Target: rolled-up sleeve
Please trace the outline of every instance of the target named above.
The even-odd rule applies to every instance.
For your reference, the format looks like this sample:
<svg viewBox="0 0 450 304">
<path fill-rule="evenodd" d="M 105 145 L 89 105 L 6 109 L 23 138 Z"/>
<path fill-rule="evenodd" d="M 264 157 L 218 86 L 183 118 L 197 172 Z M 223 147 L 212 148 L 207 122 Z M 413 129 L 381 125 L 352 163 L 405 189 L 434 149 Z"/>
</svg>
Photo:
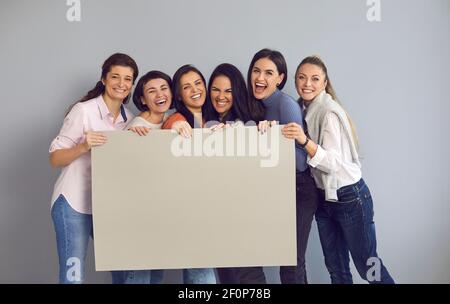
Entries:
<svg viewBox="0 0 450 304">
<path fill-rule="evenodd" d="M 71 148 L 80 143 L 81 143 L 84 138 L 84 133 L 85 125 L 83 108 L 77 104 L 71 110 L 65 118 L 63 124 L 59 133 L 53 140 L 50 145 L 49 152 L 50 153 L 54 152 L 55 150 Z"/>
</svg>

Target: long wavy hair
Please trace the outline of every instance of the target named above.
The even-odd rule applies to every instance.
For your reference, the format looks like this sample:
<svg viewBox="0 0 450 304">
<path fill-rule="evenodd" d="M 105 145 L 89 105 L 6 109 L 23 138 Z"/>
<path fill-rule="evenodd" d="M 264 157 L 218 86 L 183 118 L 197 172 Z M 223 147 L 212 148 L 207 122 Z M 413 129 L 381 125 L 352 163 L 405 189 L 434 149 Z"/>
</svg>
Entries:
<svg viewBox="0 0 450 304">
<path fill-rule="evenodd" d="M 211 120 L 219 121 L 224 123 L 228 121 L 234 121 L 237 119 L 244 123 L 251 120 L 250 113 L 248 107 L 248 93 L 244 78 L 242 74 L 234 65 L 228 63 L 224 63 L 217 66 L 212 73 L 209 80 L 208 87 L 208 92 L 212 92 L 211 91 L 212 84 L 216 77 L 223 76 L 227 77 L 230 80 L 233 101 L 231 109 L 228 112 L 221 120 L 218 112 L 212 107 L 211 116 L 207 118 L 208 121 Z"/>
<path fill-rule="evenodd" d="M 179 68 L 175 73 L 173 77 L 172 85 L 173 99 L 174 105 L 178 113 L 182 114 L 193 129 L 195 127 L 194 118 L 193 114 L 186 106 L 182 99 L 181 92 L 181 86 L 180 82 L 182 76 L 190 72 L 194 72 L 199 75 L 203 82 L 205 86 L 205 102 L 202 107 L 202 117 L 206 118 L 210 116 L 212 106 L 206 88 L 206 82 L 204 76 L 195 66 L 188 64 Z"/>
<path fill-rule="evenodd" d="M 316 66 L 320 68 L 323 72 L 325 76 L 325 81 L 327 81 L 327 84 L 325 88 L 326 93 L 327 93 L 331 96 L 333 100 L 339 104 L 346 114 L 350 125 L 353 139 L 357 148 L 359 147 L 359 140 L 357 134 L 355 125 L 349 114 L 347 112 L 342 105 L 332 85 L 328 72 L 327 68 L 324 62 L 320 57 L 316 55 L 312 55 L 305 58 L 301 61 L 296 70 L 296 78 L 300 68 L 305 64 L 311 64 Z M 299 102 L 302 106 L 303 101 L 301 97 L 299 98 Z"/>
</svg>

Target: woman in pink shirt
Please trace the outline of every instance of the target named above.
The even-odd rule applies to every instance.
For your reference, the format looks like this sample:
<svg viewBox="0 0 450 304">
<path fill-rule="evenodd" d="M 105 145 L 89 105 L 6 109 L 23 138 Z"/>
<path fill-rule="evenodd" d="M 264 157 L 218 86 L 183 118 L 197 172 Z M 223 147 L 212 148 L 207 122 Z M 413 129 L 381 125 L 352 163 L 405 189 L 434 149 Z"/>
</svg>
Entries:
<svg viewBox="0 0 450 304">
<path fill-rule="evenodd" d="M 62 171 L 54 187 L 51 212 L 56 234 L 59 263 L 59 282 L 67 284 L 82 283 L 84 279 L 85 258 L 89 239 L 93 234 L 91 191 L 91 148 L 106 143 L 107 139 L 101 131 L 122 130 L 133 118 L 132 113 L 125 108 L 123 104 L 127 103 L 135 80 L 138 75 L 138 68 L 136 62 L 128 55 L 117 53 L 109 57 L 103 64 L 101 78 L 93 89 L 88 92 L 81 100 L 74 104 L 65 118 L 61 130 L 50 146 L 50 164 L 54 167 L 61 167 Z"/>
</svg>

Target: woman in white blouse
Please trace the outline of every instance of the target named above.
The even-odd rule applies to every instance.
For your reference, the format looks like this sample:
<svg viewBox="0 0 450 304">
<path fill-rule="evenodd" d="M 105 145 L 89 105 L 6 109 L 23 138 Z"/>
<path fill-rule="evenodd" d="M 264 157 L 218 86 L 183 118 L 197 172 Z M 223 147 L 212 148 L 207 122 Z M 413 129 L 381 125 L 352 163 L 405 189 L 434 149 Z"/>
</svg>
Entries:
<svg viewBox="0 0 450 304">
<path fill-rule="evenodd" d="M 349 251 L 361 277 L 371 283 L 395 283 L 378 255 L 376 249 L 376 239 L 372 198 L 369 189 L 362 178 L 361 167 L 357 149 L 358 143 L 356 133 L 351 119 L 339 103 L 329 78 L 326 66 L 318 56 L 311 56 L 305 58 L 298 66 L 295 78 L 296 88 L 300 97 L 299 101 L 305 108 L 306 133 L 297 123 L 289 123 L 281 130 L 286 137 L 295 139 L 308 153 L 308 163 L 312 168 L 312 174 L 319 189 L 320 202 L 316 214 L 319 234 L 327 268 L 333 283 L 343 284 L 352 283 L 352 278 L 349 265 Z"/>
</svg>

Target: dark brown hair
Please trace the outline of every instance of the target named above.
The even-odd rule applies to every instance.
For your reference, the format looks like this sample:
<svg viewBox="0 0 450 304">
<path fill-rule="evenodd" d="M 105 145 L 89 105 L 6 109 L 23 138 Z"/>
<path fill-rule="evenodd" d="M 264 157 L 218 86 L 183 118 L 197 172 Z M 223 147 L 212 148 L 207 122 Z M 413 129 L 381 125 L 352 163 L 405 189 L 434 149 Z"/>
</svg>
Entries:
<svg viewBox="0 0 450 304">
<path fill-rule="evenodd" d="M 93 89 L 87 92 L 87 94 L 79 100 L 70 106 L 70 107 L 66 114 L 67 115 L 75 104 L 79 102 L 84 102 L 97 97 L 103 94 L 105 90 L 105 86 L 103 85 L 102 80 L 105 80 L 107 75 L 110 71 L 113 66 L 118 66 L 129 67 L 133 69 L 133 85 L 139 73 L 137 64 L 131 57 L 125 54 L 121 53 L 115 53 L 106 59 L 102 66 L 102 71 L 100 80 L 96 84 Z M 128 95 L 123 101 L 124 105 L 129 101 L 130 95 Z"/>
</svg>

